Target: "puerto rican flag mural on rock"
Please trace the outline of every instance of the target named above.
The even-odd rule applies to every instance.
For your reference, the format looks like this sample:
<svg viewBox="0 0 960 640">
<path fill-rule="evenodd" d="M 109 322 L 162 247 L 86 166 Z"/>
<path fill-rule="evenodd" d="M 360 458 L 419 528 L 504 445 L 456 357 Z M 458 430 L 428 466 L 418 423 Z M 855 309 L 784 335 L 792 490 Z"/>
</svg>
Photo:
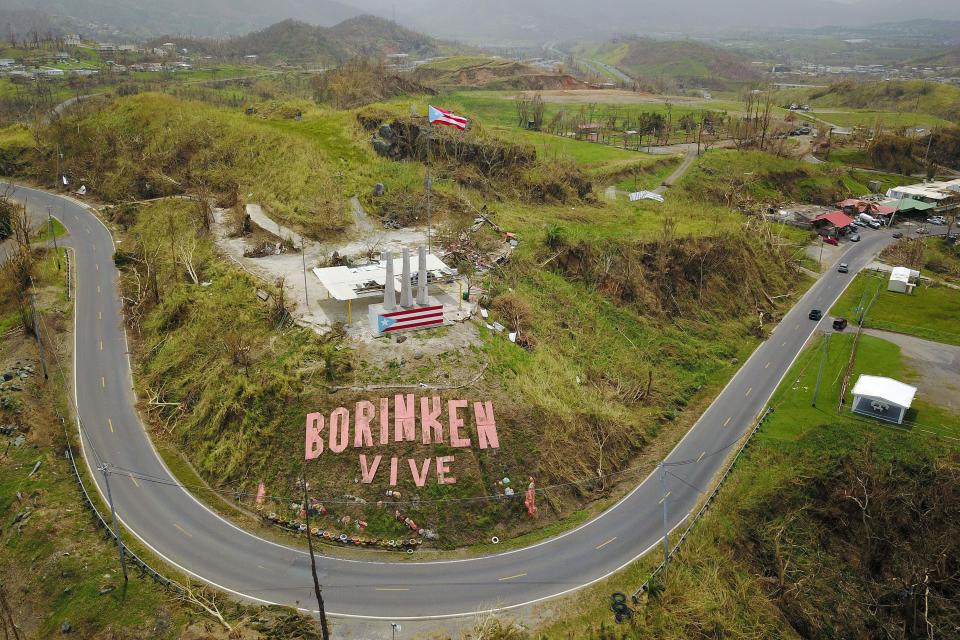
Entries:
<svg viewBox="0 0 960 640">
<path fill-rule="evenodd" d="M 428 105 L 428 117 L 430 124 L 436 123 L 455 127 L 464 131 L 469 123 L 469 119 L 453 114 L 452 112 Z"/>
<path fill-rule="evenodd" d="M 443 308 L 442 304 L 437 306 L 420 307 L 379 314 L 377 320 L 377 327 L 380 334 L 397 332 L 409 329 L 415 329 L 442 325 L 444 321 Z"/>
</svg>

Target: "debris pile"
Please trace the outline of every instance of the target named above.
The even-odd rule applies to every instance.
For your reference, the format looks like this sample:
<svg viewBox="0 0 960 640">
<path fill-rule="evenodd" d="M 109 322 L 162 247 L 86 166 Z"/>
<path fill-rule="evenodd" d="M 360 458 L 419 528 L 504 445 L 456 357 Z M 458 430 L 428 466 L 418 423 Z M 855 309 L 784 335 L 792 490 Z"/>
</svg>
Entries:
<svg viewBox="0 0 960 640">
<path fill-rule="evenodd" d="M 310 496 L 308 506 L 301 502 L 292 502 L 287 505 L 290 516 L 274 511 L 267 512 L 258 501 L 257 508 L 263 519 L 275 525 L 293 532 L 304 533 L 307 529 L 306 520 L 308 515 L 312 518 L 329 518 L 334 520 L 334 527 L 311 526 L 310 533 L 321 541 L 345 546 L 366 547 L 375 547 L 390 550 L 403 550 L 411 552 L 422 544 L 424 539 L 434 541 L 439 540 L 439 535 L 433 530 L 421 527 L 411 518 L 402 513 L 399 509 L 395 509 L 393 515 L 396 521 L 403 524 L 410 532 L 410 538 L 378 538 L 361 535 L 368 527 L 367 521 L 347 515 L 337 517 L 329 511 L 325 505 Z M 336 503 L 354 503 L 360 505 L 368 504 L 365 500 L 359 497 L 346 494 L 335 498 Z M 399 491 L 387 490 L 385 494 L 388 498 L 398 499 L 402 496 Z M 384 501 L 377 501 L 377 507 L 386 508 Z M 297 482 L 301 489 L 303 483 Z"/>
<path fill-rule="evenodd" d="M 18 360 L 13 367 L 0 373 L 0 391 L 21 391 L 22 387 L 20 383 L 35 374 L 35 369 L 33 365 L 28 363 L 25 364 Z"/>
</svg>

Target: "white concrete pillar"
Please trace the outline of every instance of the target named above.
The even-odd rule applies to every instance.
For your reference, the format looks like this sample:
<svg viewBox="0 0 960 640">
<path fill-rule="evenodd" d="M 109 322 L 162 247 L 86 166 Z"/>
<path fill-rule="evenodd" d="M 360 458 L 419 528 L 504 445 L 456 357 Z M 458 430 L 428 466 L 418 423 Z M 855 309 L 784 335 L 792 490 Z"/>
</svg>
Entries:
<svg viewBox="0 0 960 640">
<path fill-rule="evenodd" d="M 428 303 L 428 286 L 427 263 L 427 247 L 422 245 L 419 247 L 418 262 L 418 283 L 417 304 L 425 307 Z"/>
<path fill-rule="evenodd" d="M 385 311 L 391 311 L 395 310 L 396 306 L 395 279 L 392 253 L 389 251 L 384 251 L 381 259 L 384 260 L 386 269 L 385 284 L 383 307 Z"/>
<path fill-rule="evenodd" d="M 402 260 L 401 296 L 400 305 L 404 308 L 409 308 L 413 307 L 413 302 L 411 282 L 411 265 L 409 248 L 402 248 Z"/>
</svg>

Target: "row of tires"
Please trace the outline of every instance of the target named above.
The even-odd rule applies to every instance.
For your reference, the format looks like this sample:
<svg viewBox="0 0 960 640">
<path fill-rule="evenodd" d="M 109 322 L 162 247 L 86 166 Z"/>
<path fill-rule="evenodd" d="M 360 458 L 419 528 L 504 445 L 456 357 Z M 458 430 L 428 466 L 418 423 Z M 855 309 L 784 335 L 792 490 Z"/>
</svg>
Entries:
<svg viewBox="0 0 960 640">
<path fill-rule="evenodd" d="M 421 538 L 398 539 L 375 539 L 343 533 L 333 530 L 327 530 L 312 526 L 310 530 L 311 535 L 325 542 L 347 546 L 366 547 L 376 547 L 391 550 L 405 550 L 411 553 L 424 542 Z M 268 521 L 275 525 L 291 531 L 302 533 L 306 531 L 306 523 L 286 519 L 273 512 L 263 516 Z"/>
</svg>

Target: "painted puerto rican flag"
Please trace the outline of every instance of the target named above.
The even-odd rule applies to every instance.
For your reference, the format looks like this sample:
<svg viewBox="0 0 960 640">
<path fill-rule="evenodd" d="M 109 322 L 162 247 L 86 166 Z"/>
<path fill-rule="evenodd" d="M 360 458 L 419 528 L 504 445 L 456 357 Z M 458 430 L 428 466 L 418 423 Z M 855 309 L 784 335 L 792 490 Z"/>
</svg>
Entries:
<svg viewBox="0 0 960 640">
<path fill-rule="evenodd" d="M 461 130 L 465 130 L 469 122 L 467 118 L 455 115 L 451 112 L 429 105 L 428 108 L 428 117 L 431 124 L 436 123 L 455 127 Z"/>
<path fill-rule="evenodd" d="M 444 321 L 443 310 L 443 305 L 437 305 L 403 310 L 377 315 L 377 325 L 379 333 L 388 333 L 411 329 L 423 328 L 442 325 Z"/>
</svg>

